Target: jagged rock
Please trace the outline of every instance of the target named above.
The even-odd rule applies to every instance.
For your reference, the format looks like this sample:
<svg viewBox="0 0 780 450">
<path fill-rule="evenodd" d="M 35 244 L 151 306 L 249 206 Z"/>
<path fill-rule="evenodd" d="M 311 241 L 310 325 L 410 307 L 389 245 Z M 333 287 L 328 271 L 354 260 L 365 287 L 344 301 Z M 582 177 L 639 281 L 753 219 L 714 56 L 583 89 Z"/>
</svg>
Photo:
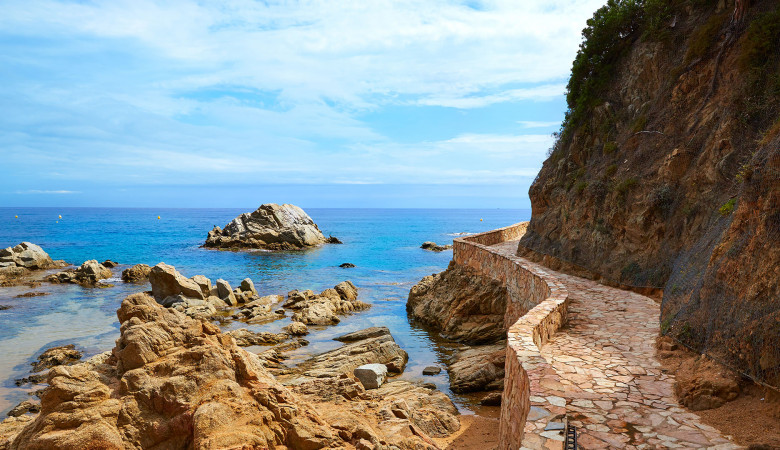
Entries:
<svg viewBox="0 0 780 450">
<path fill-rule="evenodd" d="M 36 413 L 40 412 L 40 404 L 37 403 L 30 400 L 25 400 L 13 408 L 8 414 L 8 416 L 13 417 L 18 417 L 28 413 Z"/>
<path fill-rule="evenodd" d="M 233 330 L 225 334 L 234 338 L 238 346 L 242 347 L 258 345 L 274 345 L 287 340 L 288 335 L 284 333 L 257 332 L 253 332 L 242 327 L 241 329 Z"/>
<path fill-rule="evenodd" d="M 334 325 L 340 322 L 339 316 L 367 309 L 371 306 L 357 299 L 357 288 L 349 280 L 338 284 L 335 288 L 325 290 L 317 296 L 310 290 L 301 292 L 295 291 L 288 292 L 288 298 L 283 307 L 296 310 L 291 319 L 309 325 Z"/>
<path fill-rule="evenodd" d="M 447 245 L 441 246 L 431 241 L 427 241 L 422 244 L 420 248 L 431 251 L 438 252 L 451 249 L 453 245 Z"/>
<path fill-rule="evenodd" d="M 410 290 L 406 308 L 416 320 L 441 331 L 443 337 L 471 344 L 493 343 L 505 337 L 504 316 L 506 309 L 506 289 L 501 283 L 481 276 L 474 271 L 451 262 L 447 270 L 424 278 Z"/>
<path fill-rule="evenodd" d="M 355 376 L 361 383 L 365 389 L 377 389 L 383 384 L 387 376 L 387 367 L 383 364 L 365 364 L 354 369 L 353 373 Z"/>
<path fill-rule="evenodd" d="M 221 279 L 217 279 L 216 282 L 217 296 L 231 306 L 238 306 L 238 301 L 229 283 L 225 280 Z"/>
<path fill-rule="evenodd" d="M 259 298 L 240 307 L 236 314 L 232 316 L 235 319 L 244 321 L 250 324 L 259 324 L 264 323 L 282 318 L 285 314 L 272 311 L 272 306 L 284 299 L 278 295 L 271 295 Z"/>
<path fill-rule="evenodd" d="M 460 352 L 456 355 L 455 360 L 449 366 L 450 387 L 453 392 L 460 393 L 502 389 L 506 354 L 506 342 L 498 344 L 474 347 Z"/>
<path fill-rule="evenodd" d="M 107 260 L 103 262 L 102 261 L 101 265 L 109 269 L 117 267 L 119 265 L 118 263 L 111 260 Z"/>
<path fill-rule="evenodd" d="M 210 279 L 202 275 L 196 275 L 192 277 L 191 276 L 191 280 L 195 282 L 199 287 L 202 293 L 204 298 L 208 298 L 211 294 L 212 288 L 212 284 Z"/>
<path fill-rule="evenodd" d="M 78 269 L 71 269 L 55 273 L 47 277 L 46 280 L 52 283 L 68 283 L 81 284 L 87 286 L 94 286 L 100 280 L 110 278 L 112 274 L 111 270 L 94 260 L 87 260 Z"/>
<path fill-rule="evenodd" d="M 13 247 L 9 247 L 4 249 L 0 249 L 0 267 L 21 267 L 30 270 L 35 270 L 48 268 L 53 266 L 54 262 L 48 254 L 38 245 L 27 242 L 23 242 Z"/>
<path fill-rule="evenodd" d="M 122 273 L 121 278 L 124 282 L 131 283 L 136 283 L 141 282 L 147 280 L 151 271 L 151 267 L 145 264 L 137 264 L 125 270 Z"/>
<path fill-rule="evenodd" d="M 390 330 L 386 327 L 371 327 L 365 329 L 345 334 L 334 338 L 334 340 L 347 343 L 361 341 L 366 340 L 372 338 L 390 335 Z"/>
<path fill-rule="evenodd" d="M 338 348 L 313 357 L 300 364 L 299 368 L 305 377 L 311 377 L 318 378 L 332 376 L 337 376 L 343 373 L 349 373 L 356 368 L 365 364 L 384 364 L 390 373 L 402 373 L 408 359 L 408 355 L 394 340 L 389 331 L 385 328 L 381 334 L 364 339 L 350 342 Z"/>
<path fill-rule="evenodd" d="M 47 377 L 47 374 L 33 374 L 29 376 L 19 379 L 14 380 L 14 384 L 17 386 L 22 386 L 26 384 L 40 384 L 46 381 Z"/>
<path fill-rule="evenodd" d="M 194 281 L 183 276 L 172 266 L 162 263 L 160 263 L 150 269 L 149 278 L 154 298 L 160 301 L 168 297 L 174 297 L 178 295 L 194 299 L 203 300 L 204 296 L 203 292 L 198 284 Z"/>
<path fill-rule="evenodd" d="M 11 306 L 4 305 L 0 305 L 0 311 L 2 311 L 7 310 L 11 308 Z"/>
<path fill-rule="evenodd" d="M 54 347 L 47 350 L 39 356 L 36 362 L 32 363 L 33 367 L 33 372 L 38 372 L 60 365 L 73 363 L 79 360 L 83 356 L 82 352 L 75 349 L 75 345 L 72 344 L 63 346 Z"/>
<path fill-rule="evenodd" d="M 253 281 L 249 278 L 245 278 L 241 283 L 239 289 L 244 292 L 248 292 L 252 294 L 253 296 L 257 296 L 258 294 L 255 288 Z"/>
<path fill-rule="evenodd" d="M 173 310 L 165 309 L 144 293 L 126 298 L 117 314 L 121 324 L 121 335 L 112 354 L 101 360 L 51 369 L 48 388 L 42 394 L 42 412 L 5 446 L 11 450 L 26 448 L 180 448 L 190 446 L 203 449 L 232 448 L 275 448 L 306 449 L 345 446 L 336 429 L 330 426 L 315 410 L 277 382 L 263 369 L 257 357 L 238 348 L 233 340 L 223 335 L 212 324 L 193 320 Z"/>
<path fill-rule="evenodd" d="M 352 268 L 356 267 L 355 264 L 349 263 L 343 263 L 338 266 L 341 268 Z"/>
<path fill-rule="evenodd" d="M 229 248 L 233 249 L 248 248 L 275 250 L 289 250 L 300 249 L 319 245 L 327 241 L 317 226 L 307 214 L 299 207 L 288 204 L 281 205 L 273 204 L 263 204 L 254 212 L 241 214 L 222 229 L 218 227 L 209 232 L 204 247 L 215 248 Z"/>
<path fill-rule="evenodd" d="M 290 335 L 297 336 L 301 336 L 309 334 L 308 328 L 305 323 L 297 322 L 292 322 L 291 324 L 286 326 L 281 329 Z"/>
</svg>

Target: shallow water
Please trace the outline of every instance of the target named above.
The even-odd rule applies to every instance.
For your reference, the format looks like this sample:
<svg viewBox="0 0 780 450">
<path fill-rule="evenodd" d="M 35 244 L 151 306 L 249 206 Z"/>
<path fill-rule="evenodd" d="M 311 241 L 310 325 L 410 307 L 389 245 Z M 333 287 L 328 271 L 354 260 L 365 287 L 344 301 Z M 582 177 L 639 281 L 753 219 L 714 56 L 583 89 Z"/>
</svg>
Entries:
<svg viewBox="0 0 780 450">
<path fill-rule="evenodd" d="M 441 364 L 458 345 L 446 342 L 409 320 L 404 307 L 409 289 L 424 276 L 444 270 L 452 257 L 451 251 L 437 253 L 421 250 L 418 245 L 429 240 L 449 244 L 457 233 L 474 233 L 509 225 L 530 218 L 530 210 L 306 209 L 325 234 L 338 237 L 345 243 L 299 252 L 230 252 L 199 248 L 213 224 L 223 226 L 244 209 L 0 208 L 0 247 L 13 246 L 24 240 L 39 244 L 54 258 L 76 265 L 88 259 L 111 259 L 123 264 L 113 270 L 116 277 L 124 268 L 137 263 L 156 264 L 163 261 L 174 266 L 187 277 L 202 273 L 212 279 L 223 278 L 235 286 L 245 277 L 251 277 L 260 295 L 283 294 L 292 289 L 311 289 L 318 292 L 349 278 L 359 289 L 359 299 L 374 305 L 369 310 L 345 317 L 338 326 L 316 328 L 306 338 L 311 344 L 288 354 L 294 362 L 341 345 L 333 337 L 371 326 L 387 326 L 400 346 L 409 353 L 410 359 L 402 379 L 423 379 L 421 372 L 426 365 Z M 149 289 L 149 285 L 128 285 L 112 278 L 113 287 L 89 288 L 73 285 L 53 285 L 46 283 L 35 289 L 26 287 L 0 288 L 0 304 L 12 307 L 0 313 L 0 413 L 4 415 L 10 408 L 27 397 L 29 389 L 15 387 L 13 381 L 28 374 L 31 361 L 48 347 L 73 343 L 90 355 L 111 349 L 119 333 L 115 312 L 123 298 L 130 293 Z M 436 377 L 424 377 L 452 397 L 465 413 L 472 409 L 470 397 L 455 395 L 449 391 L 446 370 Z M 255 330 L 277 331 L 290 321 L 286 318 L 267 324 L 253 326 L 234 321 L 227 329 L 244 327 Z M 14 296 L 31 291 L 48 292 L 46 296 L 19 298 Z M 342 269 L 337 266 L 345 262 L 356 264 L 356 268 Z"/>
</svg>

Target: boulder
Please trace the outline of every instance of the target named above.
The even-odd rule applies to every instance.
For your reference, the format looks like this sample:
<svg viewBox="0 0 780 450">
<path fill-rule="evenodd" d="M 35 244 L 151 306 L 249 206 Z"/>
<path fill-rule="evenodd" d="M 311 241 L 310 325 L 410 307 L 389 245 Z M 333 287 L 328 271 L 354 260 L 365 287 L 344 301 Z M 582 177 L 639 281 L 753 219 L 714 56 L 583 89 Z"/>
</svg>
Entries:
<svg viewBox="0 0 780 450">
<path fill-rule="evenodd" d="M 317 246 L 327 241 L 317 226 L 307 214 L 299 207 L 288 204 L 281 205 L 273 204 L 263 204 L 254 212 L 241 214 L 223 228 L 215 227 L 209 232 L 204 247 L 210 248 L 237 249 L 244 248 L 278 250 L 291 250 Z"/>
<path fill-rule="evenodd" d="M 230 285 L 227 281 L 219 278 L 216 282 L 217 296 L 231 306 L 238 306 L 238 301 Z"/>
<path fill-rule="evenodd" d="M 506 343 L 502 342 L 497 344 L 474 347 L 463 351 L 458 352 L 454 360 L 449 366 L 450 387 L 453 392 L 461 393 L 496 390 L 503 389 L 504 370 L 506 354 Z"/>
<path fill-rule="evenodd" d="M 358 293 L 357 289 L 352 282 L 347 280 L 337 284 L 334 288 L 342 299 L 350 301 L 353 301 L 357 299 Z"/>
<path fill-rule="evenodd" d="M 238 311 L 231 318 L 241 320 L 251 324 L 261 324 L 280 319 L 285 316 L 283 310 L 280 312 L 276 311 L 272 311 L 272 305 L 281 301 L 283 298 L 278 295 L 271 295 L 258 298 L 240 307 Z"/>
<path fill-rule="evenodd" d="M 239 288 L 241 291 L 250 293 L 254 296 L 257 296 L 258 294 L 255 288 L 253 281 L 249 278 L 245 278 L 241 283 Z"/>
<path fill-rule="evenodd" d="M 22 242 L 11 249 L 11 247 L 0 250 L 0 267 L 10 267 L 14 266 L 32 270 L 44 269 L 52 266 L 54 263 L 49 255 L 38 245 L 27 242 Z"/>
<path fill-rule="evenodd" d="M 387 376 L 387 367 L 383 364 L 365 364 L 354 369 L 353 373 L 355 376 L 361 383 L 365 389 L 378 389 L 384 382 Z"/>
<path fill-rule="evenodd" d="M 103 262 L 100 264 L 109 269 L 117 267 L 119 265 L 118 263 L 111 260 L 107 260 Z"/>
<path fill-rule="evenodd" d="M 427 241 L 422 244 L 420 248 L 431 251 L 438 252 L 451 249 L 453 245 L 447 245 L 441 246 L 435 243 L 436 242 Z"/>
<path fill-rule="evenodd" d="M 183 295 L 184 297 L 202 300 L 205 298 L 203 292 L 198 284 L 194 281 L 183 276 L 172 266 L 163 263 L 159 263 L 150 270 L 149 278 L 152 288 L 152 293 L 155 299 L 159 301 L 171 296 Z"/>
<path fill-rule="evenodd" d="M 356 267 L 355 264 L 349 263 L 343 263 L 338 266 L 341 268 L 352 268 Z"/>
<path fill-rule="evenodd" d="M 441 368 L 436 366 L 428 366 L 423 369 L 422 374 L 426 376 L 430 376 L 439 374 L 441 372 Z"/>
<path fill-rule="evenodd" d="M 124 282 L 131 283 L 137 283 L 142 282 L 148 280 L 149 275 L 151 271 L 151 267 L 145 264 L 138 264 L 126 269 L 122 273 L 121 278 Z"/>
<path fill-rule="evenodd" d="M 193 281 L 198 285 L 205 299 L 211 295 L 212 285 L 211 280 L 203 275 L 196 275 L 191 278 L 192 282 Z"/>
<path fill-rule="evenodd" d="M 112 274 L 111 270 L 94 260 L 90 260 L 84 262 L 76 271 L 76 278 L 80 283 L 87 284 L 94 284 L 103 279 L 110 278 Z"/>
<path fill-rule="evenodd" d="M 296 336 L 301 336 L 309 334 L 308 328 L 305 323 L 299 322 L 293 322 L 289 325 L 285 326 L 282 330 L 291 335 Z"/>
</svg>

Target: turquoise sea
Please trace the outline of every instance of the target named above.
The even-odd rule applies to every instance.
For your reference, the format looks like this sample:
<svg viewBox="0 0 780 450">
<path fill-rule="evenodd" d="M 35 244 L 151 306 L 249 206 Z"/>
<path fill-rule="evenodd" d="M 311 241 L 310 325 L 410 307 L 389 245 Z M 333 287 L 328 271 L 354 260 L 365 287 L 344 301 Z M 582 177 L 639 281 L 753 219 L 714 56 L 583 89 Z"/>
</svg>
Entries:
<svg viewBox="0 0 780 450">
<path fill-rule="evenodd" d="M 13 246 L 25 240 L 40 245 L 54 258 L 76 265 L 90 259 L 116 261 L 121 265 L 114 269 L 115 279 L 107 280 L 113 287 L 89 288 L 73 285 L 53 285 L 45 283 L 34 289 L 27 287 L 0 288 L 0 305 L 11 306 L 0 314 L 0 416 L 29 395 L 29 387 L 15 387 L 14 380 L 28 375 L 31 361 L 49 347 L 73 343 L 88 356 L 111 349 L 119 333 L 115 312 L 124 297 L 130 293 L 149 289 L 149 285 L 125 285 L 118 278 L 124 268 L 139 263 L 151 265 L 166 261 L 188 277 L 201 274 L 213 279 L 224 278 L 235 286 L 245 277 L 251 277 L 260 295 L 283 294 L 293 289 L 323 290 L 348 278 L 359 288 L 359 298 L 374 305 L 369 310 L 347 317 L 338 326 L 317 328 L 307 338 L 311 344 L 292 353 L 290 363 L 340 345 L 333 337 L 370 326 L 388 326 L 400 346 L 410 354 L 410 361 L 402 378 L 422 379 L 422 367 L 440 363 L 458 346 L 447 342 L 408 320 L 405 305 L 409 289 L 424 276 L 443 270 L 451 259 L 451 251 L 436 253 L 419 249 L 420 243 L 430 240 L 441 244 L 448 243 L 459 234 L 481 232 L 530 219 L 530 210 L 380 209 L 305 209 L 326 235 L 336 236 L 345 243 L 296 252 L 231 252 L 199 248 L 213 225 L 223 226 L 246 209 L 22 208 L 0 208 L 0 247 Z M 469 398 L 453 395 L 448 389 L 446 370 L 437 377 L 424 377 L 449 394 L 465 412 L 470 408 Z M 249 326 L 237 321 L 226 327 L 276 331 L 290 321 L 284 319 L 269 324 Z M 20 298 L 15 296 L 32 291 L 50 293 L 44 296 Z M 344 269 L 337 267 L 344 262 L 354 263 L 356 268 Z"/>
</svg>

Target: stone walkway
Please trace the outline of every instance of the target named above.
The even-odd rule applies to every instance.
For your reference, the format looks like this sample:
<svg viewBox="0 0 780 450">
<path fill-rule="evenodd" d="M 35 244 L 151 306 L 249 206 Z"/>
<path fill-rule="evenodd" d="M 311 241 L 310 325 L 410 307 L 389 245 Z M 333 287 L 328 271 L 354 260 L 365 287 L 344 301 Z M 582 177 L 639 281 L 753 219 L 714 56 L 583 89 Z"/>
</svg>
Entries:
<svg viewBox="0 0 780 450">
<path fill-rule="evenodd" d="M 631 292 L 605 286 L 592 281 L 544 269 L 564 282 L 569 291 L 570 301 L 568 325 L 553 337 L 540 351 L 550 365 L 542 374 L 528 374 L 531 381 L 531 409 L 525 429 L 524 448 L 537 449 L 562 449 L 563 435 L 559 429 L 565 415 L 577 427 L 579 448 L 584 449 L 632 449 L 687 448 L 732 449 L 741 447 L 730 442 L 715 429 L 702 423 L 697 415 L 687 411 L 676 402 L 673 392 L 673 376 L 662 373 L 660 364 L 655 357 L 655 342 L 659 328 L 659 305 L 650 298 Z M 517 240 L 494 245 L 497 252 L 513 255 L 517 248 Z"/>
</svg>

